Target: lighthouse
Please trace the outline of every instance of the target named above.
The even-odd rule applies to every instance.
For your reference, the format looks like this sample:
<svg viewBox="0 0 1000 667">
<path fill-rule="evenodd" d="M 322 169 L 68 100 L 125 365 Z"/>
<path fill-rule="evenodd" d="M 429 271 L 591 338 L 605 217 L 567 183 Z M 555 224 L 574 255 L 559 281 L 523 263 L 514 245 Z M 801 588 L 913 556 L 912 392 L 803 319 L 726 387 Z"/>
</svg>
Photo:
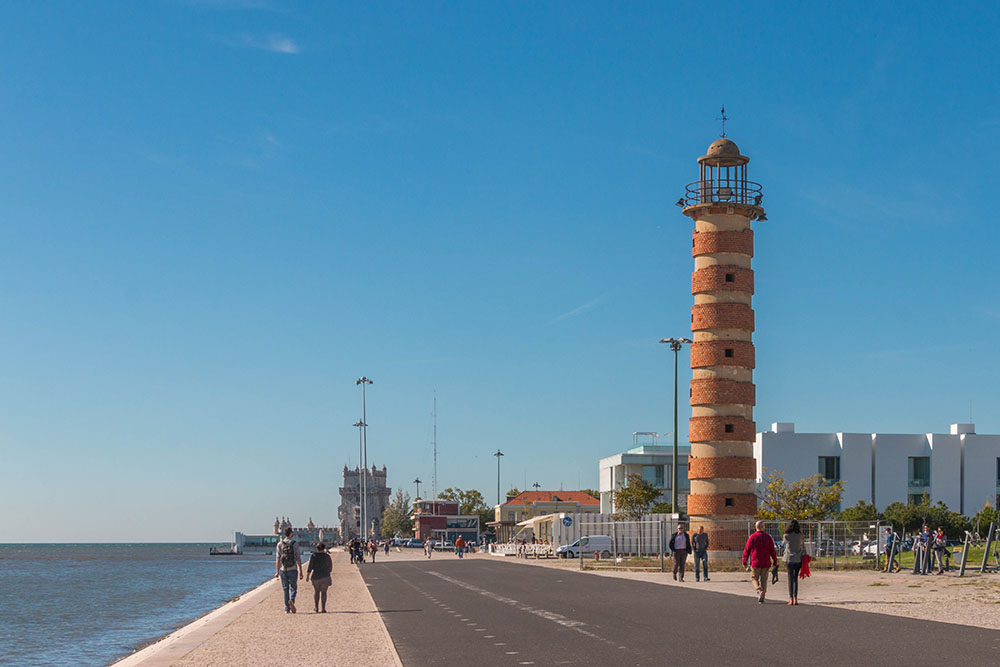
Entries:
<svg viewBox="0 0 1000 667">
<path fill-rule="evenodd" d="M 692 330 L 689 440 L 691 444 L 689 463 L 690 492 L 687 509 L 693 525 L 702 525 L 713 534 L 712 550 L 732 551 L 743 548 L 727 538 L 730 531 L 723 521 L 752 519 L 758 510 L 755 492 L 756 465 L 753 457 L 755 388 L 752 378 L 755 365 L 753 295 L 754 291 L 752 222 L 765 220 L 761 186 L 747 179 L 749 157 L 742 155 L 737 145 L 723 134 L 698 160 L 701 178 L 687 186 L 685 197 L 677 203 L 683 207 L 683 213 L 694 221 L 692 292 L 694 300 L 691 317 Z M 741 532 L 745 541 L 745 524 Z"/>
</svg>

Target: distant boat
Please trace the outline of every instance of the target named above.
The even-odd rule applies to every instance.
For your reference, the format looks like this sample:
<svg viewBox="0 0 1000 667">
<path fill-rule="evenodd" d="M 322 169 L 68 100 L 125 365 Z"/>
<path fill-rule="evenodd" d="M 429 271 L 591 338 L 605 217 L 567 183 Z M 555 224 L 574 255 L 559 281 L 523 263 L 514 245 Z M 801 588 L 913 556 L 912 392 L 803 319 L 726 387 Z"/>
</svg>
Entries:
<svg viewBox="0 0 1000 667">
<path fill-rule="evenodd" d="M 210 547 L 209 555 L 242 555 L 242 553 L 234 544 L 227 547 Z"/>
</svg>

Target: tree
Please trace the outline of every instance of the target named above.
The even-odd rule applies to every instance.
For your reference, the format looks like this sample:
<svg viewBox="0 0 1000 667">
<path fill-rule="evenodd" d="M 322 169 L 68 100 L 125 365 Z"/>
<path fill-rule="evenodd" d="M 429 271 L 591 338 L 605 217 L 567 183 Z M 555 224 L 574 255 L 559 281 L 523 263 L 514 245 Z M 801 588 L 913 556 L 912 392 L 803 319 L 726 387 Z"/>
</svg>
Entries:
<svg viewBox="0 0 1000 667">
<path fill-rule="evenodd" d="M 493 509 L 487 506 L 484 498 L 481 492 L 474 489 L 464 490 L 460 488 L 453 488 L 449 487 L 439 494 L 439 498 L 446 501 L 459 503 L 459 513 L 465 515 L 478 515 L 480 519 L 480 531 L 487 530 L 486 523 L 493 520 Z"/>
<path fill-rule="evenodd" d="M 832 518 L 843 494 L 843 483 L 839 481 L 830 484 L 821 474 L 813 475 L 791 483 L 787 483 L 782 473 L 775 471 L 767 471 L 764 476 L 764 482 L 760 492 L 760 503 L 756 518 L 768 520 L 822 520 Z"/>
<path fill-rule="evenodd" d="M 582 489 L 582 493 L 583 492 L 595 498 L 596 499 L 600 500 L 600 494 L 597 490 L 591 489 Z"/>
<path fill-rule="evenodd" d="M 383 537 L 411 537 L 413 532 L 413 523 L 411 517 L 411 497 L 401 489 L 397 489 L 396 493 L 384 511 L 381 523 L 381 532 Z"/>
<path fill-rule="evenodd" d="M 618 489 L 613 491 L 613 504 L 616 509 L 615 520 L 623 519 L 636 521 L 649 512 L 651 505 L 660 497 L 661 492 L 636 472 L 627 476 Z"/>
<path fill-rule="evenodd" d="M 972 524 L 969 518 L 951 510 L 941 501 L 932 505 L 926 491 L 919 502 L 906 504 L 899 502 L 892 503 L 883 510 L 881 519 L 891 522 L 896 530 L 902 530 L 908 532 L 919 530 L 925 522 L 933 530 L 940 526 L 944 528 L 949 538 L 958 538 L 963 537 L 966 530 L 971 530 Z"/>
<path fill-rule="evenodd" d="M 835 518 L 840 521 L 874 521 L 879 519 L 880 515 L 875 506 L 868 504 L 863 500 L 859 500 L 857 504 L 842 511 Z"/>
<path fill-rule="evenodd" d="M 521 493 L 516 487 L 512 487 L 511 489 L 506 492 L 506 500 L 509 501 Z"/>
<path fill-rule="evenodd" d="M 973 517 L 971 521 L 974 531 L 982 536 L 988 533 L 990 523 L 997 521 L 998 517 L 998 513 L 996 509 L 992 507 L 990 503 L 986 502 L 983 508 Z"/>
<path fill-rule="evenodd" d="M 667 502 L 655 502 L 651 507 L 649 511 L 650 514 L 669 514 L 673 513 L 673 508 L 671 503 Z"/>
</svg>

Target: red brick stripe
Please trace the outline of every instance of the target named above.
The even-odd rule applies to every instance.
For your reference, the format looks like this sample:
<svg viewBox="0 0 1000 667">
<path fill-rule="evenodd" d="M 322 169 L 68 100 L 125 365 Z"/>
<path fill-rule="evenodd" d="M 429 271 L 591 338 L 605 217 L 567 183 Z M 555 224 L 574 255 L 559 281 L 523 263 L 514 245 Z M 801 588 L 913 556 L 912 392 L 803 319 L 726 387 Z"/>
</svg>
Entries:
<svg viewBox="0 0 1000 667">
<path fill-rule="evenodd" d="M 692 306 L 692 331 L 697 331 L 709 329 L 740 329 L 754 331 L 754 314 L 752 308 L 746 304 L 732 303 L 710 303 Z"/>
<path fill-rule="evenodd" d="M 716 253 L 735 253 L 753 256 L 753 233 L 750 229 L 741 231 L 693 232 L 693 256 Z"/>
<path fill-rule="evenodd" d="M 689 515 L 755 515 L 757 510 L 757 499 L 755 495 L 751 494 L 692 494 L 688 496 L 687 505 L 687 511 Z M 732 499 L 732 506 L 726 506 L 726 498 Z"/>
<path fill-rule="evenodd" d="M 716 366 L 738 366 L 753 369 L 755 365 L 755 353 L 753 343 L 746 341 L 737 341 L 716 340 L 693 343 L 690 348 L 692 368 L 702 368 Z M 732 350 L 732 356 L 728 357 L 724 354 L 727 349 Z"/>
<path fill-rule="evenodd" d="M 737 291 L 754 294 L 754 278 L 752 270 L 732 265 L 712 265 L 696 270 L 692 275 L 692 294 L 720 291 Z M 726 280 L 727 275 L 732 277 L 731 281 Z"/>
<path fill-rule="evenodd" d="M 756 440 L 756 427 L 753 421 L 734 416 L 705 416 L 703 417 L 690 417 L 689 422 L 689 442 L 714 442 L 719 441 L 752 442 Z M 732 432 L 727 432 L 725 427 L 728 423 L 733 426 Z"/>
<path fill-rule="evenodd" d="M 754 458 L 746 457 L 689 457 L 689 472 L 688 476 L 691 480 L 716 478 L 737 479 L 756 479 L 756 463 Z"/>
<path fill-rule="evenodd" d="M 724 404 L 755 405 L 755 387 L 753 383 L 720 378 L 706 378 L 704 379 L 693 379 L 690 383 L 690 405 L 695 406 L 699 405 Z"/>
</svg>

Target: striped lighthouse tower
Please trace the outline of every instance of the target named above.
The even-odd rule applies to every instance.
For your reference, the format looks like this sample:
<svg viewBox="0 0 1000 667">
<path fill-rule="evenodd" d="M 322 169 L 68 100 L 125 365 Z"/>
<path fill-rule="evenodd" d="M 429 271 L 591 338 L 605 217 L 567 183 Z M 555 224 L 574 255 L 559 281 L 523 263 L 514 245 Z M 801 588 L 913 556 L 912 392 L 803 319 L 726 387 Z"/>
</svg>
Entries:
<svg viewBox="0 0 1000 667">
<path fill-rule="evenodd" d="M 757 509 L 755 492 L 756 465 L 753 457 L 755 388 L 752 377 L 756 359 L 753 345 L 754 317 L 751 300 L 754 294 L 752 220 L 767 220 L 760 205 L 762 197 L 760 185 L 747 180 L 748 157 L 742 155 L 736 144 L 722 135 L 699 160 L 701 179 L 688 185 L 682 212 L 694 221 L 692 294 L 693 292 L 690 403 L 693 411 L 689 424 L 690 457 L 689 462 L 690 493 L 687 508 L 693 526 L 703 525 L 712 535 L 712 550 L 730 551 L 742 549 L 747 529 L 730 531 L 721 521 L 753 519 Z"/>
</svg>

